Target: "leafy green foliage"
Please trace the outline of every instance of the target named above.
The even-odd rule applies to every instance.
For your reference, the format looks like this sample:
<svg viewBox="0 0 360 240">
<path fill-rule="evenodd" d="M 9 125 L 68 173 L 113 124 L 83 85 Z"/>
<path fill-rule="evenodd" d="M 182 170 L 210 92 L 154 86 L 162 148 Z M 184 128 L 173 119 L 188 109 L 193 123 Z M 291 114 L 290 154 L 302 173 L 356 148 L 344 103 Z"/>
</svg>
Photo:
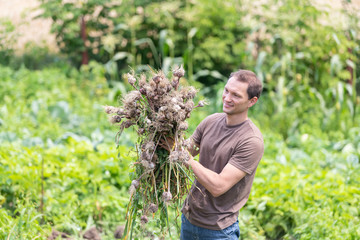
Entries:
<svg viewBox="0 0 360 240">
<path fill-rule="evenodd" d="M 346 144 L 337 147 L 340 142 L 323 143 L 321 139 L 313 139 L 315 135 L 302 135 L 299 140 L 299 147 L 293 148 L 287 148 L 280 137 L 273 134 L 265 135 L 266 143 L 266 154 L 259 166 L 257 176 L 254 183 L 250 199 L 245 208 L 239 213 L 243 221 L 244 239 L 253 239 L 252 234 L 260 233 L 258 238 L 264 237 L 272 239 L 282 238 L 287 239 L 338 239 L 341 232 L 341 238 L 355 239 L 360 230 L 356 227 L 360 221 L 358 207 L 360 192 L 357 186 L 360 180 L 358 176 L 360 169 L 359 156 L 355 146 L 359 145 L 359 137 L 355 137 L 349 140 L 347 147 L 343 148 Z M 314 149 L 312 145 L 320 140 L 319 148 Z M 248 230 L 247 224 L 253 227 Z M 353 130 L 359 132 L 358 128 Z"/>
<path fill-rule="evenodd" d="M 135 70 L 141 70 L 148 64 L 157 69 L 163 69 L 166 73 L 173 64 L 183 64 L 190 79 L 196 79 L 208 85 L 213 85 L 238 67 L 255 70 L 267 82 L 266 90 L 275 90 L 279 76 L 285 78 L 285 82 L 297 79 L 299 83 L 319 88 L 331 87 L 339 81 L 351 81 L 351 76 L 359 75 L 359 68 L 353 67 L 359 58 L 358 19 L 344 4 L 344 12 L 332 10 L 342 21 L 333 23 L 332 15 L 326 8 L 313 5 L 309 0 L 271 1 L 264 4 L 246 0 L 238 1 L 233 0 L 225 1 L 135 1 L 127 0 L 120 3 L 110 0 L 75 1 L 70 3 L 43 0 L 42 7 L 45 13 L 41 16 L 54 19 L 53 32 L 57 34 L 60 48 L 74 59 L 74 54 L 78 65 L 82 50 L 87 49 L 92 59 L 106 63 L 110 75 L 116 75 L 120 72 L 127 72 L 129 63 Z M 80 37 L 80 19 L 83 15 L 87 20 L 88 41 L 83 42 Z M 267 73 L 273 75 L 273 79 L 266 78 Z M 200 72 L 204 74 L 195 75 Z"/>
<path fill-rule="evenodd" d="M 91 224 L 88 219 L 104 227 L 108 232 L 124 221 L 125 205 L 128 198 L 123 196 L 129 185 L 129 175 L 119 171 L 130 171 L 128 163 L 129 151 L 124 145 L 116 150 L 113 144 L 114 134 L 108 126 L 106 116 L 99 114 L 102 110 L 101 104 L 111 103 L 115 99 L 106 99 L 110 91 L 103 75 L 103 67 L 93 63 L 88 69 L 84 69 L 80 72 L 71 68 L 59 69 L 54 68 L 33 72 L 23 68 L 16 72 L 9 68 L 0 67 L 2 77 L 0 94 L 2 101 L 0 115 L 1 122 L 0 141 L 0 203 L 2 207 L 0 237 L 12 239 L 41 237 L 45 238 L 50 235 L 51 228 L 57 229 L 76 235 Z M 131 134 L 125 134 L 121 144 L 130 143 Z M 117 150 L 121 155 L 121 161 L 117 156 Z M 87 77 L 90 81 L 82 81 Z M 120 215 L 112 215 L 113 211 Z"/>
</svg>

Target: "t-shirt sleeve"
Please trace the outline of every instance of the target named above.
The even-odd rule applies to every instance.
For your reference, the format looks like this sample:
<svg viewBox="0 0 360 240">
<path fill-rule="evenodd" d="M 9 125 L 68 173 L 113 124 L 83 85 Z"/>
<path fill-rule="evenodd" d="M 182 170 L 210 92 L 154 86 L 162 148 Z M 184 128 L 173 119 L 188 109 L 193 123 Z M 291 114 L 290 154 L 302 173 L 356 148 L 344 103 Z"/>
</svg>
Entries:
<svg viewBox="0 0 360 240">
<path fill-rule="evenodd" d="M 229 161 L 230 164 L 247 173 L 248 174 L 252 174 L 256 169 L 263 155 L 264 151 L 264 144 L 262 139 L 257 137 L 252 137 L 248 139 L 247 139 L 243 142 L 237 145 L 236 149 Z"/>
<path fill-rule="evenodd" d="M 194 142 L 198 145 L 200 145 L 201 141 L 205 126 L 205 120 L 203 120 L 197 127 L 193 134 L 192 133 L 192 138 Z"/>
</svg>

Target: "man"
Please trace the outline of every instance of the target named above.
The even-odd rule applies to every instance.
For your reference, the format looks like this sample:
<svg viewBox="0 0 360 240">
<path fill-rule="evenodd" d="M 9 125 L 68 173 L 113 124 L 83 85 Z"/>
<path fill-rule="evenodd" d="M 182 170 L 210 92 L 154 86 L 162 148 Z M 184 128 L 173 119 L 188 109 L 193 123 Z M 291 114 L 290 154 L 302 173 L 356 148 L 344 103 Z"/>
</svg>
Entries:
<svg viewBox="0 0 360 240">
<path fill-rule="evenodd" d="M 258 100 L 262 91 L 262 84 L 253 72 L 245 70 L 240 70 L 231 74 L 229 80 L 225 86 L 222 98 L 223 102 L 223 113 L 216 113 L 205 118 L 199 125 L 192 136 L 194 142 L 197 149 L 192 150 L 191 154 L 195 156 L 199 153 L 199 163 L 191 158 L 188 162 L 189 166 L 194 172 L 196 179 L 184 203 L 182 210 L 181 240 L 198 239 L 238 239 L 240 235 L 238 220 L 239 211 L 247 202 L 256 170 L 264 151 L 264 146 L 261 132 L 248 117 L 248 111 Z"/>
</svg>

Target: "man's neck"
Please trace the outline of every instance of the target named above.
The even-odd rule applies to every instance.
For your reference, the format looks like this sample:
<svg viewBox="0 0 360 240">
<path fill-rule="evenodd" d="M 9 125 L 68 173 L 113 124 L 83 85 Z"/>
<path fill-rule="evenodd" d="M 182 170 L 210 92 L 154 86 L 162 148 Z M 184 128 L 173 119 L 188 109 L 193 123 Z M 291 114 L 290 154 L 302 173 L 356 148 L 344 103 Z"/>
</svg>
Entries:
<svg viewBox="0 0 360 240">
<path fill-rule="evenodd" d="M 240 115 L 236 114 L 234 115 L 226 114 L 226 124 L 229 126 L 237 125 L 247 120 L 248 118 L 247 114 L 242 114 Z"/>
</svg>

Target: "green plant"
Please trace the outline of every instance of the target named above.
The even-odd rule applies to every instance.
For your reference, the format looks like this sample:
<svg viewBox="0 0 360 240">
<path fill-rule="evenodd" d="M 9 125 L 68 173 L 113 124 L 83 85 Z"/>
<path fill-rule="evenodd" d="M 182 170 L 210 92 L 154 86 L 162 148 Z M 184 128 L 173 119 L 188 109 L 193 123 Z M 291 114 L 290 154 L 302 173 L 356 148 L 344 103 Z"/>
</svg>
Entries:
<svg viewBox="0 0 360 240">
<path fill-rule="evenodd" d="M 111 28 L 112 20 L 116 14 L 112 10 L 120 5 L 113 2 L 115 1 L 107 0 L 74 1 L 64 3 L 60 0 L 42 0 L 40 8 L 44 11 L 39 17 L 46 18 L 51 18 L 53 22 L 51 32 L 55 33 L 57 42 L 61 52 L 67 55 L 75 65 L 80 66 L 81 63 L 88 63 L 88 59 L 100 60 L 109 58 L 101 47 L 103 45 L 102 38 L 107 33 L 111 32 Z"/>
</svg>

